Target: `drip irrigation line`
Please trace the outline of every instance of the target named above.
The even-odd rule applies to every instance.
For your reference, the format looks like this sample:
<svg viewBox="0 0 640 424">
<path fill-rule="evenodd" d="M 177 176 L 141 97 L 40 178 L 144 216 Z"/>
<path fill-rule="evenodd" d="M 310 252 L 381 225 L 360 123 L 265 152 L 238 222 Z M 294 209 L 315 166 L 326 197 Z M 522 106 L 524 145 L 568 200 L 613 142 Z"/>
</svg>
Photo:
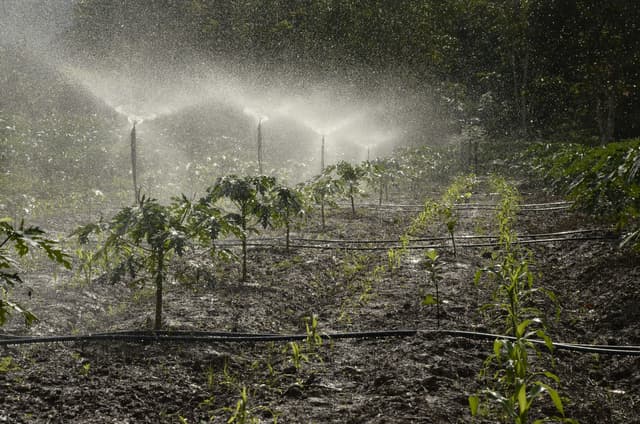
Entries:
<svg viewBox="0 0 640 424">
<path fill-rule="evenodd" d="M 148 342 L 234 342 L 284 342 L 306 340 L 308 335 L 304 334 L 238 333 L 204 332 L 193 334 L 189 332 L 138 332 L 129 332 L 99 333 L 85 335 L 47 336 L 40 336 L 20 337 L 0 335 L 0 346 L 46 343 L 84 342 L 107 341 L 123 341 L 143 343 Z M 411 337 L 417 334 L 419 330 L 385 330 L 377 331 L 325 334 L 320 335 L 324 340 L 335 339 L 368 339 L 398 337 Z"/>
<path fill-rule="evenodd" d="M 340 244 L 333 242 L 325 242 L 316 244 L 308 244 L 290 243 L 289 247 L 297 249 L 333 250 L 356 251 L 385 251 L 391 249 L 405 249 L 409 250 L 430 249 L 441 249 L 451 247 L 451 243 L 427 244 L 416 244 L 404 246 L 398 243 L 392 244 L 390 243 L 385 246 L 352 246 L 350 242 L 343 242 Z M 593 241 L 617 241 L 620 239 L 613 235 L 606 235 L 602 236 L 568 237 L 534 238 L 525 240 L 519 239 L 516 243 L 524 245 L 566 242 Z M 456 247 L 463 248 L 497 247 L 500 245 L 498 241 L 493 242 L 473 243 L 466 243 L 456 244 Z M 253 243 L 248 243 L 247 246 L 255 248 L 271 249 L 274 248 L 286 248 L 285 244 Z M 439 241 L 450 240 L 449 237 L 425 239 L 421 241 Z M 456 237 L 455 240 L 464 240 L 464 237 Z M 376 244 L 374 241 L 367 244 Z M 488 236 L 482 236 L 488 238 L 493 238 Z M 411 240 L 412 243 L 417 240 Z M 227 247 L 233 245 L 224 245 Z"/>
<path fill-rule="evenodd" d="M 593 353 L 614 355 L 623 356 L 640 356 L 640 346 L 620 346 L 604 345 L 578 344 L 558 342 L 553 342 L 553 348 L 559 350 L 564 350 L 585 353 Z M 516 341 L 516 337 L 497 334 L 478 332 L 459 330 L 433 330 L 423 332 L 428 333 L 437 334 L 437 333 L 468 338 L 487 340 L 505 340 Z M 532 343 L 546 346 L 545 341 L 536 339 L 526 339 Z"/>
<path fill-rule="evenodd" d="M 141 343 L 158 342 L 228 343 L 235 342 L 281 342 L 302 341 L 308 338 L 307 334 L 240 333 L 211 332 L 199 331 L 121 331 L 109 333 L 98 333 L 85 335 L 51 336 L 22 336 L 0 335 L 0 346 L 36 344 L 41 343 L 87 342 L 110 341 L 121 341 Z M 516 340 L 516 337 L 489 333 L 472 331 L 439 329 L 435 330 L 399 329 L 391 330 L 327 333 L 319 335 L 325 340 L 352 339 L 371 339 L 413 337 L 421 335 L 432 336 L 448 336 L 482 340 Z M 580 344 L 553 342 L 553 350 L 564 350 L 585 353 L 593 353 L 624 356 L 640 356 L 640 346 L 623 346 Z M 545 341 L 536 339 L 527 339 L 530 343 L 546 346 Z"/>
<path fill-rule="evenodd" d="M 302 238 L 290 238 L 290 242 L 307 242 L 349 244 L 374 244 L 397 243 L 399 239 L 372 239 L 368 240 L 356 239 L 324 239 Z M 525 234 L 519 234 L 517 238 L 527 238 L 550 237 L 565 235 L 582 234 L 604 232 L 608 230 L 596 229 L 579 229 L 557 232 Z M 455 240 L 488 239 L 498 239 L 499 235 L 457 235 Z M 409 242 L 421 242 L 430 241 L 449 240 L 451 236 L 437 236 L 439 237 L 409 238 Z M 283 237 L 274 238 L 273 240 L 284 241 Z"/>
<path fill-rule="evenodd" d="M 521 234 L 517 236 L 521 243 L 529 242 L 585 240 L 618 239 L 615 235 L 609 231 L 597 229 L 583 229 L 559 232 L 528 234 Z M 373 245 L 386 244 L 394 244 L 390 247 L 400 247 L 398 238 L 392 239 L 373 239 L 369 240 L 355 239 L 323 239 L 301 238 L 290 238 L 290 247 L 305 248 L 322 248 L 327 249 L 334 248 L 338 249 L 343 248 L 350 248 L 350 245 L 369 244 Z M 254 247 L 284 247 L 284 237 L 273 237 L 269 238 L 252 239 L 247 242 L 247 246 Z M 456 240 L 497 240 L 499 237 L 495 235 L 460 235 L 455 237 Z M 440 236 L 438 237 L 414 238 L 409 239 L 410 243 L 445 241 L 450 240 L 450 236 Z M 598 233 L 603 231 L 605 234 L 601 236 L 579 237 L 556 237 L 565 235 L 586 234 Z M 217 242 L 217 246 L 240 246 L 241 242 L 236 240 L 230 241 Z M 461 245 L 463 246 L 472 247 L 483 247 L 496 245 L 496 243 L 480 245 L 474 244 Z M 262 243 L 263 240 L 276 241 L 280 244 L 266 243 Z M 364 250 L 371 250 L 371 248 L 364 248 Z M 422 248 L 422 246 L 418 246 L 415 248 Z"/>
<path fill-rule="evenodd" d="M 387 209 L 417 209 L 421 210 L 424 209 L 424 204 L 391 204 L 387 203 L 383 204 L 369 203 L 361 203 L 357 205 L 361 207 Z M 542 209 L 560 207 L 571 207 L 575 202 L 563 201 L 557 201 L 555 202 L 533 203 L 519 204 L 518 207 L 525 209 Z M 492 203 L 456 203 L 453 207 L 460 208 L 498 208 L 498 204 Z M 350 204 L 339 204 L 339 206 L 346 208 L 351 208 Z"/>
</svg>

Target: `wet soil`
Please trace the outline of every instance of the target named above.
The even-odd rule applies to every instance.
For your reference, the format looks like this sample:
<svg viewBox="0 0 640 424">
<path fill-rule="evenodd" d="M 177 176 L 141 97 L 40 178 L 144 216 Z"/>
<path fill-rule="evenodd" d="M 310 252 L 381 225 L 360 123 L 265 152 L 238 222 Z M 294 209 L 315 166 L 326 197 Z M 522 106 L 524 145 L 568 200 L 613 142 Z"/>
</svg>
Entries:
<svg viewBox="0 0 640 424">
<path fill-rule="evenodd" d="M 252 248 L 249 259 L 249 278 L 242 283 L 237 263 L 211 263 L 207 257 L 195 254 L 175 266 L 183 276 L 165 285 L 164 329 L 260 333 L 305 334 L 305 317 L 317 316 L 319 333 L 409 329 L 425 330 L 411 337 L 325 340 L 321 345 L 298 342 L 302 355 L 298 363 L 288 342 L 136 343 L 116 340 L 96 343 L 53 343 L 0 347 L 0 364 L 0 423 L 174 423 L 227 422 L 233 416 L 245 422 L 317 423 L 472 423 L 467 398 L 489 384 L 478 376 L 492 350 L 492 341 L 453 336 L 435 332 L 439 321 L 435 307 L 421 305 L 425 295 L 434 292 L 423 266 L 424 251 L 411 249 L 394 272 L 380 269 L 388 263 L 387 250 L 310 249 Z M 535 305 L 549 313 L 548 333 L 554 341 L 611 345 L 640 345 L 640 258 L 636 253 L 618 249 L 616 240 L 583 240 L 530 244 L 536 286 L 554 291 L 561 309 L 559 319 L 554 319 L 554 306 L 545 301 Z M 2 331 L 13 334 L 36 335 L 82 334 L 122 330 L 147 330 L 152 326 L 154 291 L 150 288 L 132 290 L 124 285 L 111 285 L 96 277 L 90 282 L 54 269 L 34 265 L 25 285 L 17 288 L 11 296 L 35 312 L 41 321 L 29 328 L 15 315 Z M 531 356 L 532 369 L 551 370 L 560 377 L 556 387 L 565 399 L 565 414 L 584 423 L 640 423 L 640 358 L 556 350 Z M 504 321 L 495 314 L 481 312 L 480 307 L 491 300 L 492 290 L 489 284 L 473 285 L 476 270 L 489 265 L 493 247 L 465 247 L 459 239 L 456 257 L 450 247 L 441 248 L 440 329 L 504 333 Z M 355 219 L 349 209 L 330 210 L 327 229 L 322 232 L 314 215 L 295 234 L 300 238 L 364 240 L 397 238 L 405 232 L 416 212 L 397 209 L 360 208 Z M 520 212 L 516 225 L 519 235 L 589 228 L 608 229 L 587 217 L 566 210 Z M 489 210 L 461 210 L 457 236 L 495 234 L 493 212 Z M 556 414 L 550 399 L 541 398 L 533 414 L 537 417 Z M 471 202 L 493 203 L 496 198 L 478 191 Z M 528 193 L 523 201 L 559 200 Z M 440 226 L 433 226 L 421 236 L 445 234 Z M 238 408 L 243 388 L 247 394 L 246 408 Z M 488 417 L 474 422 L 498 422 Z"/>
</svg>

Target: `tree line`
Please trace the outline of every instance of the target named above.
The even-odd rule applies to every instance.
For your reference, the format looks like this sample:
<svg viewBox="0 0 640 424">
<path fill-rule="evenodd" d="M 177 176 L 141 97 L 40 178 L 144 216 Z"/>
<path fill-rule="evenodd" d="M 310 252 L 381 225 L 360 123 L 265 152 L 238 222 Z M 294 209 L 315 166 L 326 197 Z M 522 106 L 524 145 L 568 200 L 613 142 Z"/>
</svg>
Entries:
<svg viewBox="0 0 640 424">
<path fill-rule="evenodd" d="M 398 75 L 400 89 L 418 91 L 436 99 L 442 114 L 460 127 L 475 125 L 483 127 L 489 135 L 525 138 L 557 138 L 597 143 L 638 136 L 640 121 L 640 10 L 634 0 L 615 0 L 604 2 L 593 0 L 322 0 L 228 0 L 155 1 L 77 0 L 74 6 L 72 26 L 65 35 L 66 41 L 76 49 L 81 45 L 83 53 L 98 57 L 124 51 L 162 52 L 164 59 L 177 60 L 186 53 L 229 60 L 239 64 L 256 64 L 266 71 L 281 70 L 302 75 L 310 72 L 346 76 L 356 85 L 371 88 L 371 75 Z"/>
</svg>

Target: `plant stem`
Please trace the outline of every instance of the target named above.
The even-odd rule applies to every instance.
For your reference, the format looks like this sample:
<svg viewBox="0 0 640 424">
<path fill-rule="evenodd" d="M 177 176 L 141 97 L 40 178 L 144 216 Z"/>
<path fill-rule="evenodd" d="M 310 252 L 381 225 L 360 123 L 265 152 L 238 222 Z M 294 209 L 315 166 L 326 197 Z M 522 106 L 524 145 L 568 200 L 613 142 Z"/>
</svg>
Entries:
<svg viewBox="0 0 640 424">
<path fill-rule="evenodd" d="M 154 330 L 160 330 L 162 326 L 162 312 L 163 290 L 164 268 L 164 252 L 160 248 L 156 253 L 156 257 L 157 265 L 155 281 L 156 289 L 156 300 L 155 321 Z"/>
</svg>

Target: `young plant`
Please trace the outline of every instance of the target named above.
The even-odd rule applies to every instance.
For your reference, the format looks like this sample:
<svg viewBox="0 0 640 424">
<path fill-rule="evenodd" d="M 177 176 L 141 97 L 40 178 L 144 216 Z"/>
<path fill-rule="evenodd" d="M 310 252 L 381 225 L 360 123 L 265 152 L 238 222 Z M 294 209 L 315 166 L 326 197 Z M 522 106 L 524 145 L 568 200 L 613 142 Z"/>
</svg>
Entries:
<svg viewBox="0 0 640 424">
<path fill-rule="evenodd" d="M 303 362 L 309 362 L 309 357 L 303 352 L 302 348 L 299 343 L 293 341 L 289 342 L 288 346 L 291 352 L 290 359 L 296 370 L 299 370 Z"/>
<path fill-rule="evenodd" d="M 273 197 L 271 202 L 272 218 L 276 224 L 284 225 L 286 232 L 286 251 L 289 252 L 290 248 L 290 229 L 293 218 L 304 213 L 304 200 L 302 195 L 298 191 L 282 186 L 278 186 L 273 189 Z"/>
<path fill-rule="evenodd" d="M 35 249 L 44 251 L 50 260 L 63 266 L 68 269 L 72 268 L 69 257 L 63 250 L 57 247 L 58 241 L 45 237 L 45 232 L 38 227 L 34 226 L 25 227 L 23 220 L 18 227 L 13 226 L 11 218 L 0 218 L 0 327 L 4 324 L 13 310 L 24 317 L 26 325 L 33 323 L 36 319 L 34 315 L 22 306 L 9 300 L 9 290 L 17 283 L 23 283 L 19 271 L 19 264 L 15 257 L 23 257 Z"/>
<path fill-rule="evenodd" d="M 318 320 L 315 314 L 310 317 L 306 317 L 304 318 L 307 337 L 305 341 L 306 341 L 307 347 L 310 352 L 314 351 L 322 346 L 323 342 L 322 336 L 318 333 Z"/>
<path fill-rule="evenodd" d="M 530 350 L 540 354 L 537 348 L 530 340 L 531 336 L 539 334 L 539 330 L 527 332 L 527 327 L 533 322 L 529 320 L 524 320 L 516 329 L 515 340 L 498 339 L 494 342 L 493 353 L 486 359 L 484 375 L 492 365 L 497 368 L 491 377 L 498 387 L 484 389 L 477 395 L 469 396 L 469 404 L 472 416 L 495 414 L 504 422 L 510 422 L 518 424 L 526 424 L 530 422 L 530 418 L 534 404 L 547 393 L 559 415 L 535 420 L 534 423 L 550 422 L 577 423 L 574 419 L 565 417 L 564 405 L 560 394 L 550 384 L 561 382 L 559 377 L 550 371 L 533 371 L 529 355 Z M 549 350 L 553 350 L 553 345 L 547 337 L 546 344 Z"/>
<path fill-rule="evenodd" d="M 244 385 L 240 392 L 240 398 L 237 402 L 235 408 L 231 407 L 226 407 L 222 409 L 232 414 L 227 421 L 227 424 L 257 424 L 263 422 L 257 415 L 258 410 L 266 412 L 273 417 L 273 423 L 277 424 L 279 413 L 276 412 L 267 407 L 259 406 L 252 408 L 250 407 L 249 394 L 246 387 Z"/>
<path fill-rule="evenodd" d="M 214 185 L 207 190 L 207 200 L 212 204 L 221 199 L 229 200 L 235 207 L 236 211 L 226 215 L 225 219 L 236 224 L 240 229 L 239 233 L 242 246 L 242 281 L 246 281 L 247 273 L 247 243 L 248 231 L 257 232 L 256 224 L 260 224 L 264 228 L 268 227 L 273 210 L 269 202 L 269 195 L 276 183 L 275 178 L 264 176 L 249 176 L 241 178 L 234 175 L 218 178 Z"/>
<path fill-rule="evenodd" d="M 398 165 L 394 159 L 376 159 L 376 160 L 363 163 L 364 178 L 374 190 L 378 190 L 378 204 L 382 206 L 383 199 L 389 199 L 389 185 L 393 182 L 395 178 L 401 174 L 399 170 Z"/>
<path fill-rule="evenodd" d="M 305 185 L 304 189 L 313 202 L 314 203 L 320 206 L 321 222 L 322 231 L 325 231 L 326 227 L 326 220 L 325 207 L 328 205 L 335 207 L 336 205 L 335 199 L 339 194 L 343 192 L 343 182 L 335 178 L 332 174 L 335 169 L 334 165 L 326 167 L 323 173 L 317 176 L 309 183 Z"/>
<path fill-rule="evenodd" d="M 435 289 L 435 298 L 430 294 L 426 295 L 422 302 L 424 306 L 436 305 L 437 328 L 440 328 L 440 308 L 439 283 L 442 279 L 440 272 L 442 264 L 439 255 L 435 249 L 428 249 L 425 253 L 425 265 L 430 283 L 434 285 Z"/>
<path fill-rule="evenodd" d="M 336 172 L 347 188 L 346 193 L 350 200 L 351 205 L 352 215 L 354 217 L 356 216 L 354 196 L 359 192 L 359 185 L 362 179 L 365 175 L 365 170 L 360 166 L 351 164 L 345 161 L 340 161 L 336 167 Z"/>
<path fill-rule="evenodd" d="M 505 321 L 505 331 L 514 337 L 510 339 L 496 339 L 493 352 L 486 360 L 481 376 L 486 377 L 490 370 L 494 370 L 491 377 L 486 379 L 488 387 L 469 397 L 469 404 L 472 415 L 495 415 L 505 422 L 513 422 L 519 424 L 528 424 L 534 403 L 546 393 L 548 393 L 559 415 L 550 418 L 558 422 L 575 422 L 565 416 L 562 400 L 558 393 L 551 385 L 559 382 L 559 377 L 547 370 L 538 371 L 532 367 L 529 357 L 530 351 L 541 357 L 541 352 L 531 340 L 534 336 L 543 340 L 549 351 L 553 351 L 553 344 L 550 337 L 546 334 L 542 311 L 534 306 L 534 302 L 541 294 L 556 302 L 554 294 L 550 291 L 534 287 L 534 274 L 529 270 L 530 255 L 522 252 L 516 241 L 515 232 L 511 226 L 515 217 L 515 209 L 513 204 L 517 191 L 502 178 L 493 178 L 493 185 L 503 196 L 502 206 L 497 215 L 501 234 L 500 241 L 501 251 L 494 255 L 494 265 L 478 271 L 475 278 L 476 285 L 485 274 L 495 285 L 492 301 L 481 309 L 498 311 Z M 547 417 L 534 422 L 549 421 Z"/>
<path fill-rule="evenodd" d="M 242 387 L 240 394 L 240 398 L 237 402 L 235 408 L 223 408 L 227 411 L 232 413 L 226 424 L 236 423 L 237 424 L 258 423 L 261 421 L 256 417 L 254 416 L 252 411 L 249 408 L 249 402 L 248 395 L 246 387 Z"/>
<path fill-rule="evenodd" d="M 80 243 L 86 243 L 91 233 L 106 233 L 98 249 L 93 255 L 93 259 L 108 258 L 113 266 L 109 276 L 112 283 L 118 282 L 128 275 L 134 283 L 144 283 L 146 275 L 150 276 L 155 287 L 155 318 L 154 329 L 159 330 L 162 326 L 162 307 L 164 282 L 167 276 L 169 261 L 173 254 L 180 256 L 184 254 L 190 239 L 207 235 L 211 239 L 217 238 L 219 231 L 226 226 L 211 215 L 205 220 L 201 220 L 193 207 L 179 201 L 170 206 L 164 206 L 154 199 L 150 199 L 143 196 L 137 206 L 123 208 L 106 224 L 90 224 L 79 228 L 73 233 L 79 236 Z"/>
<path fill-rule="evenodd" d="M 453 251 L 454 253 L 454 257 L 457 257 L 457 251 L 455 241 L 455 230 L 458 223 L 458 218 L 453 209 L 453 205 L 448 205 L 442 208 L 441 213 L 448 232 L 452 242 Z"/>
</svg>

